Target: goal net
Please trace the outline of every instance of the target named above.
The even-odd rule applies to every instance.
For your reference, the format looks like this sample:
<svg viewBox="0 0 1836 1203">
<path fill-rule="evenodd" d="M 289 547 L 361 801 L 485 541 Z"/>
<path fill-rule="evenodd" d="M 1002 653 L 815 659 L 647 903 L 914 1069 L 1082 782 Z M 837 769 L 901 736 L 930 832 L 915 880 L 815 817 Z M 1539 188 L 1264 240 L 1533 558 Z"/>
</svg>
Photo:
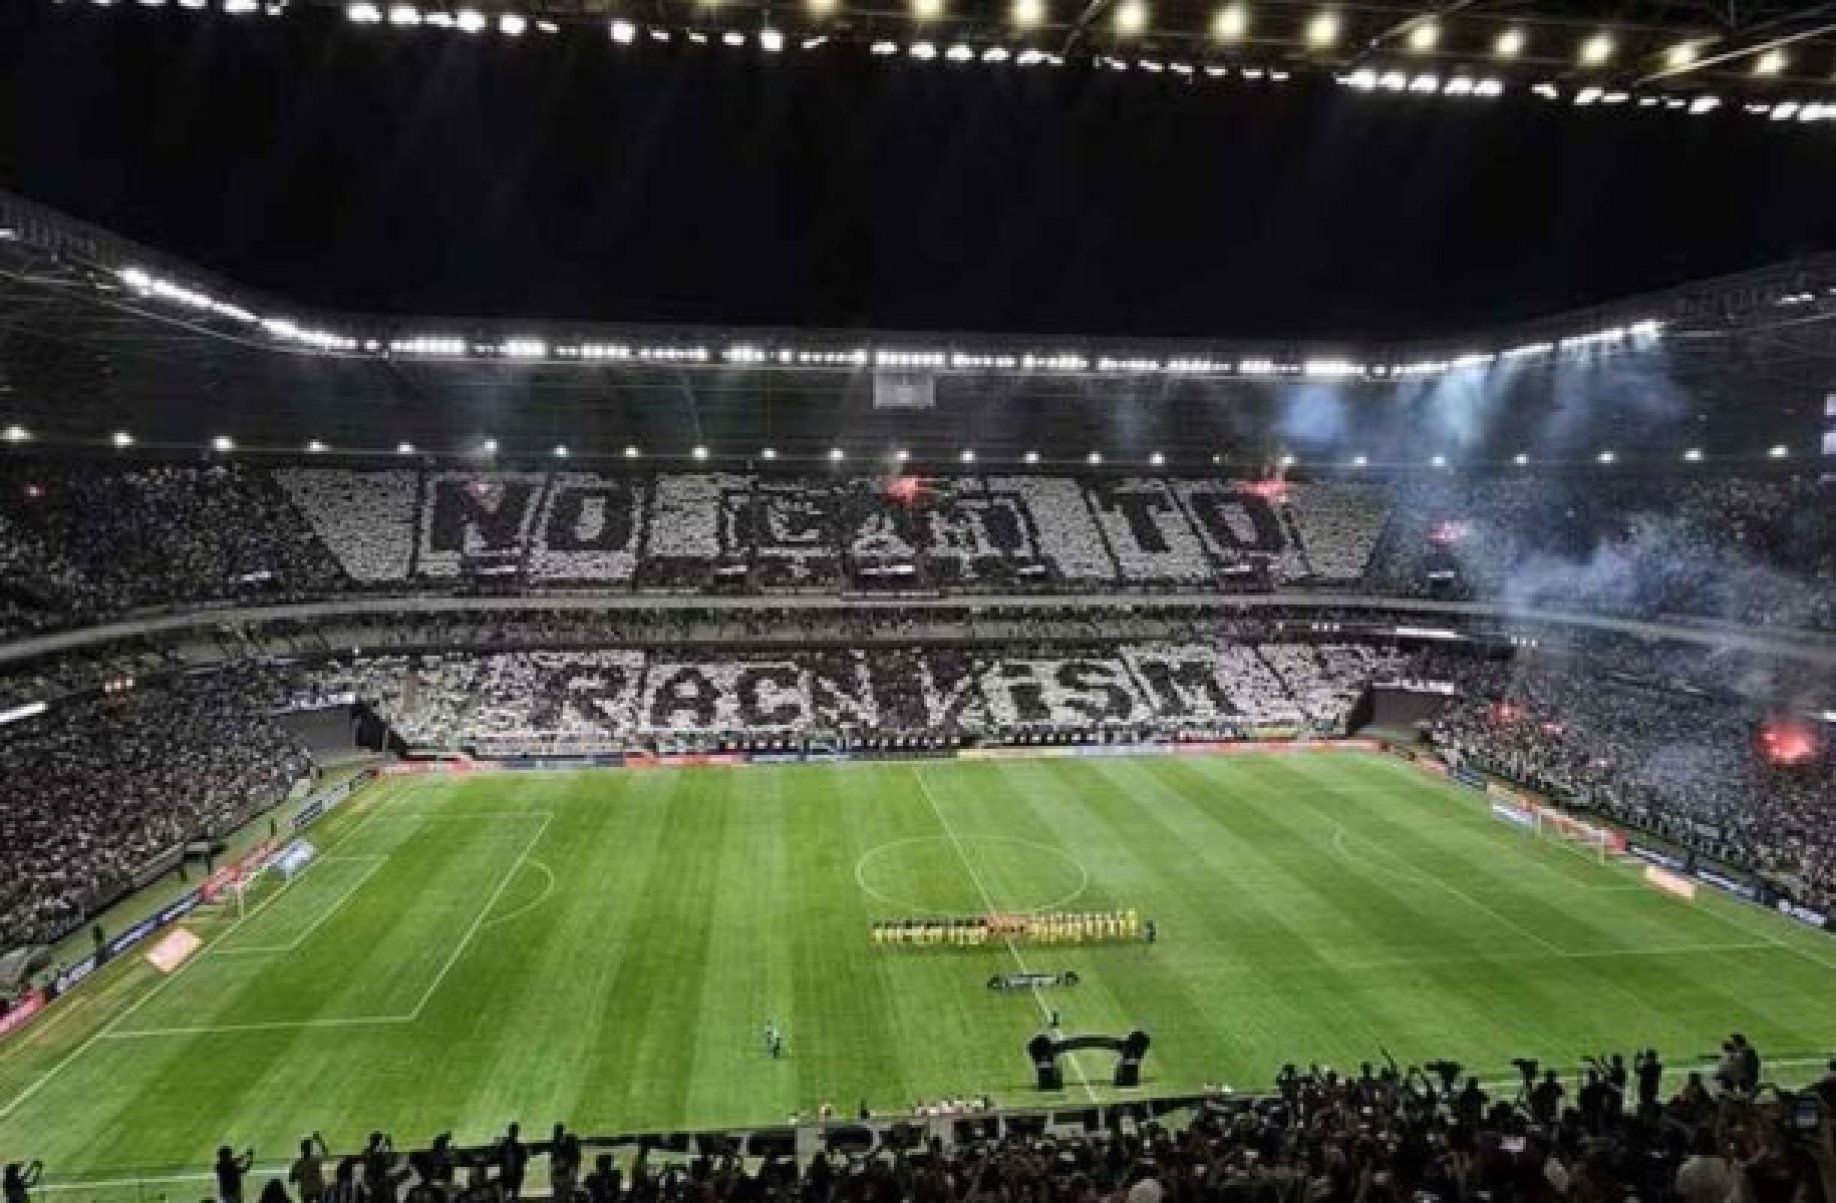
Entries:
<svg viewBox="0 0 1836 1203">
<path fill-rule="evenodd" d="M 1517 827 L 1531 837 L 1542 836 L 1553 839 L 1561 846 L 1603 863 L 1624 851 L 1624 838 L 1618 832 L 1514 795 L 1507 799 L 1494 798 L 1489 807 L 1494 818 Z"/>
</svg>

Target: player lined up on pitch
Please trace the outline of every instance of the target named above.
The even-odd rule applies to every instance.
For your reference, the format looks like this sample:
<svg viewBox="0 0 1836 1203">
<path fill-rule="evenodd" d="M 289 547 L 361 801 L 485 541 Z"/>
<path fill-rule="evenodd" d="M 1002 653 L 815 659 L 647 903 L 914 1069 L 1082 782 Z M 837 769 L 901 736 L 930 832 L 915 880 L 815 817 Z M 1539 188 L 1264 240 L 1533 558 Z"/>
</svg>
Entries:
<svg viewBox="0 0 1836 1203">
<path fill-rule="evenodd" d="M 872 943 L 885 946 L 939 946 L 972 947 L 1003 939 L 1041 944 L 1082 944 L 1144 940 L 1152 944 L 1158 933 L 1154 920 L 1142 920 L 1134 909 L 1117 911 L 1056 914 L 995 915 L 948 918 L 920 918 L 874 922 L 872 926 Z"/>
</svg>

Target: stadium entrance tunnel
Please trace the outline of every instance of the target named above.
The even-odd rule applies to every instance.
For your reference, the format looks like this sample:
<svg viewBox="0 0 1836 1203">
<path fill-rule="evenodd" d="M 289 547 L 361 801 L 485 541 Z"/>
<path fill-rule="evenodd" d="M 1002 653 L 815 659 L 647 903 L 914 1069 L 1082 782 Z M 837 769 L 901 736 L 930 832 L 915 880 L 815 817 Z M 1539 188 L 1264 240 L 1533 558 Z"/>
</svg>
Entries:
<svg viewBox="0 0 1836 1203">
<path fill-rule="evenodd" d="M 1150 1045 L 1150 1036 L 1137 1028 L 1125 1036 L 1088 1035 L 1058 1037 L 1042 1032 L 1027 1042 L 1026 1051 L 1033 1063 L 1038 1090 L 1058 1091 L 1063 1089 L 1063 1078 L 1059 1060 L 1062 1055 L 1090 1049 L 1115 1052 L 1117 1059 L 1112 1084 L 1117 1088 L 1138 1088 L 1140 1083 L 1140 1068 Z"/>
</svg>

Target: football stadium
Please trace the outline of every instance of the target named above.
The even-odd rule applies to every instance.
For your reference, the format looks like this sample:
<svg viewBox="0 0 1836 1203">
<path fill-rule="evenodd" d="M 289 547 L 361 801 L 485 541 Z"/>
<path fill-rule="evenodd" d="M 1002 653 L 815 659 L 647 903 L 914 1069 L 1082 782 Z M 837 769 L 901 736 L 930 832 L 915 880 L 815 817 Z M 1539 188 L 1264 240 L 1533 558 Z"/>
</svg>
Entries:
<svg viewBox="0 0 1836 1203">
<path fill-rule="evenodd" d="M 515 1203 L 1836 1203 L 1836 192 L 1836 11 L 1756 0 L 1559 3 L 730 0 L 330 3 L 325 0 L 20 0 L 0 13 L 0 1152 L 6 1203 Z"/>
</svg>

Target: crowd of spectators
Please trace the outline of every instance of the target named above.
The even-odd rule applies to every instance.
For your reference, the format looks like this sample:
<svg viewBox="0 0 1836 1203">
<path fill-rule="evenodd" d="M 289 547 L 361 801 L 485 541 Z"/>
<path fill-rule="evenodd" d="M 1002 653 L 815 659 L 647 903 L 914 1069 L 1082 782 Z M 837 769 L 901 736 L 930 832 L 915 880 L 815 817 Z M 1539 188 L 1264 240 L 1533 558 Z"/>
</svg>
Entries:
<svg viewBox="0 0 1836 1203">
<path fill-rule="evenodd" d="M 1836 910 L 1836 780 L 1823 753 L 1796 767 L 1770 764 L 1756 746 L 1756 735 L 1770 716 L 1767 706 L 1743 696 L 1604 670 L 1598 659 L 1535 658 L 1529 666 L 1470 665 L 1462 698 L 1439 717 L 1432 736 L 1445 757 L 1492 770 L 1624 824 L 1644 829 L 1684 848 L 1756 874 L 1777 890 L 1821 909 Z"/>
<path fill-rule="evenodd" d="M 282 798 L 309 768 L 305 754 L 266 717 L 273 684 L 257 673 L 230 672 L 75 701 L 47 715 L 0 727 L 0 780 L 7 783 L 0 811 L 0 948 L 55 940 L 132 884 L 137 869 L 183 842 L 219 834 L 243 821 L 255 808 Z"/>
<path fill-rule="evenodd" d="M 1765 1083 L 1757 1050 L 1729 1041 L 1737 1055 L 1715 1070 L 1666 1071 L 1655 1049 L 1604 1059 L 1574 1075 L 1532 1071 L 1519 1083 L 1485 1083 L 1452 1065 L 1283 1068 L 1268 1091 L 1240 1098 L 1213 1088 L 1190 1106 L 1157 1116 L 1119 1107 L 1095 1130 L 997 1112 L 991 1100 L 978 1096 L 917 1105 L 905 1114 L 875 1115 L 864 1100 L 855 1114 L 838 1117 L 829 1104 L 792 1119 L 821 1129 L 813 1152 L 624 1140 L 606 1147 L 557 1123 L 545 1139 L 529 1139 L 515 1123 L 490 1144 L 461 1148 L 445 1135 L 426 1148 L 402 1150 L 384 1133 L 372 1133 L 361 1153 L 335 1157 L 316 1133 L 260 1192 L 261 1203 L 507 1203 L 532 1197 L 571 1203 L 1271 1203 L 1823 1203 L 1836 1199 L 1836 1067 L 1795 1093 Z M 242 1203 L 255 1156 L 224 1147 L 215 1169 L 220 1203 Z M 38 1170 L 13 1166 L 25 1188 Z"/>
<path fill-rule="evenodd" d="M 714 644 L 633 650 L 451 651 L 321 661 L 297 689 L 318 696 L 350 693 L 372 703 L 410 746 L 446 749 L 617 745 L 635 739 L 742 739 L 755 736 L 831 737 L 846 742 L 893 736 L 937 735 L 1019 740 L 1046 735 L 1131 739 L 1158 738 L 1205 729 L 1216 735 L 1245 734 L 1269 728 L 1342 735 L 1351 709 L 1369 681 L 1401 671 L 1405 658 L 1395 650 L 1345 643 L 1113 642 L 1031 645 L 1018 625 L 1005 641 L 984 644 L 907 645 L 890 652 L 804 646 L 740 651 Z"/>
<path fill-rule="evenodd" d="M 643 474 L 213 466 L 128 468 L 12 462 L 0 476 L 0 634 L 82 623 L 133 610 L 227 600 L 316 597 L 354 590 L 577 589 L 753 592 L 845 591 L 874 588 L 1052 591 L 1173 586 L 1363 588 L 1404 596 L 1481 597 L 1521 606 L 1836 627 L 1836 517 L 1816 479 L 1792 476 L 1508 476 L 1441 473 L 1364 481 L 1229 482 L 1203 478 L 967 474 L 890 483 L 883 477 L 688 473 Z"/>
</svg>

